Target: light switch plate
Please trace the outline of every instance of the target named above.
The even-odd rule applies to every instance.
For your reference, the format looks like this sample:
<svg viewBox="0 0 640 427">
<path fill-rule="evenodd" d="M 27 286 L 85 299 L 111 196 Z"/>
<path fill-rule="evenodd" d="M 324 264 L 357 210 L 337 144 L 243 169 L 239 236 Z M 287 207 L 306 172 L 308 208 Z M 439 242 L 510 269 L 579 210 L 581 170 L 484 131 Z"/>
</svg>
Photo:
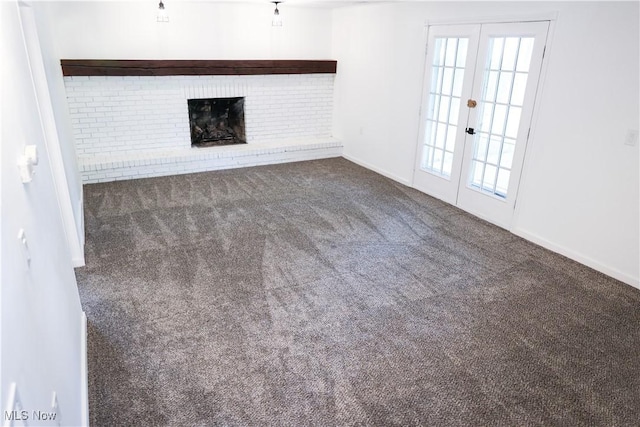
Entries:
<svg viewBox="0 0 640 427">
<path fill-rule="evenodd" d="M 17 164 L 20 172 L 21 179 L 23 183 L 28 183 L 32 181 L 35 171 L 34 166 L 38 164 L 38 159 L 37 146 L 33 145 L 29 145 L 25 147 L 23 155 L 19 156 Z"/>
</svg>

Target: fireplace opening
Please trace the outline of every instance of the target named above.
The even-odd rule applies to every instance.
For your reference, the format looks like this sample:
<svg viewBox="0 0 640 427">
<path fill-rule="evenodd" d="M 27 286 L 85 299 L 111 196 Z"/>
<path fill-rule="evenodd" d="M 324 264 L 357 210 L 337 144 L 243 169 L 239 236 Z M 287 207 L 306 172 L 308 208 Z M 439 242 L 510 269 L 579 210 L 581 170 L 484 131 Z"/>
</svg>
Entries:
<svg viewBox="0 0 640 427">
<path fill-rule="evenodd" d="M 188 106 L 192 147 L 206 147 L 246 143 L 244 112 L 244 98 L 239 96 L 234 98 L 194 99 L 188 100 Z"/>
</svg>

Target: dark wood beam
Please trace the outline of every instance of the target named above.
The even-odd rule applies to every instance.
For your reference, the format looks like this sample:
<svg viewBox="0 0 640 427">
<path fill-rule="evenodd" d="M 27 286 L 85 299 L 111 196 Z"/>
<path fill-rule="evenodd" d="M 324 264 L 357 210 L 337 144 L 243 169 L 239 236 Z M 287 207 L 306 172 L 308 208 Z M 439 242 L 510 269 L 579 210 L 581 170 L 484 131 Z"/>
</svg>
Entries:
<svg viewBox="0 0 640 427">
<path fill-rule="evenodd" d="M 331 60 L 70 60 L 62 59 L 61 64 L 64 76 L 159 76 L 182 75 L 248 75 L 336 73 L 337 61 Z"/>
</svg>

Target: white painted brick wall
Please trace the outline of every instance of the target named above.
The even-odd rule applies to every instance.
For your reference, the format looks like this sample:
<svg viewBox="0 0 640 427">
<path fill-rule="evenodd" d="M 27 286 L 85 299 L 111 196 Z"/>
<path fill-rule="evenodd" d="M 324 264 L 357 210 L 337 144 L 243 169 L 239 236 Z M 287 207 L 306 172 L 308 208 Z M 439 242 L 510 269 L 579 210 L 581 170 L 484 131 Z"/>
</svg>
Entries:
<svg viewBox="0 0 640 427">
<path fill-rule="evenodd" d="M 156 176 L 339 156 L 342 151 L 342 144 L 331 137 L 332 106 L 334 74 L 307 74 L 302 75 L 223 76 L 93 77 L 65 77 L 65 84 L 83 182 L 88 183 Z M 248 144 L 203 148 L 191 148 L 187 100 L 219 97 L 245 97 L 245 127 Z"/>
<path fill-rule="evenodd" d="M 79 158 L 183 149 L 190 147 L 187 99 L 225 97 L 245 97 L 245 123 L 248 144 L 259 144 L 276 140 L 297 138 L 302 139 L 325 138 L 330 137 L 334 74 L 308 74 L 304 75 L 214 76 L 103 77 L 64 77 Z"/>
</svg>

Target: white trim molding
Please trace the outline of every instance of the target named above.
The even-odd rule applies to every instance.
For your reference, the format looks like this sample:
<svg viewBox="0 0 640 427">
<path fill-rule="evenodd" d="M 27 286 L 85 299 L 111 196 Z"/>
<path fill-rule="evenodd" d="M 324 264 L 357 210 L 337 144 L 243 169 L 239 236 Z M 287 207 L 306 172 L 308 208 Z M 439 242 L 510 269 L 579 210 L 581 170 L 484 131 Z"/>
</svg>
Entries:
<svg viewBox="0 0 640 427">
<path fill-rule="evenodd" d="M 557 21 L 559 12 L 557 10 L 544 13 L 514 14 L 510 14 L 498 16 L 474 17 L 460 19 L 456 18 L 426 20 L 424 24 L 425 27 L 437 25 L 453 25 L 476 24 L 487 24 L 510 23 L 536 22 L 541 21 Z"/>
<path fill-rule="evenodd" d="M 85 311 L 81 312 L 81 334 L 80 338 L 81 342 L 80 349 L 80 359 L 81 367 L 80 365 L 81 385 L 80 389 L 81 397 L 81 419 L 83 423 L 83 426 L 89 426 L 89 413 L 88 390 L 88 373 L 87 344 L 87 319 Z"/>
<path fill-rule="evenodd" d="M 638 277 L 634 277 L 628 274 L 612 268 L 576 251 L 550 241 L 537 235 L 516 227 L 511 230 L 512 233 L 554 252 L 562 255 L 611 277 L 634 287 L 640 289 L 640 281 Z"/>
</svg>

